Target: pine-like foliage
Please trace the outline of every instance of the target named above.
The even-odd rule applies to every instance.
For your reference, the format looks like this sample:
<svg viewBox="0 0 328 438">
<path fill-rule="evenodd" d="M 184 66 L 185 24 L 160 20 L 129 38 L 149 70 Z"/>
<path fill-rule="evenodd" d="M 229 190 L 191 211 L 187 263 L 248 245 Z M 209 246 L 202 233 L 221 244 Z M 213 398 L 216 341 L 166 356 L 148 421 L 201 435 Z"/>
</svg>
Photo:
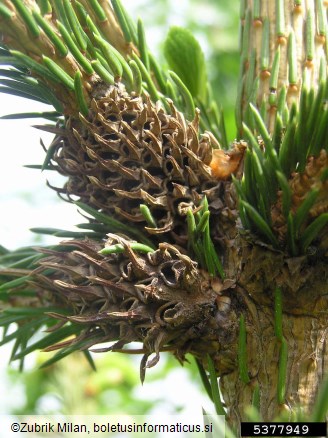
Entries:
<svg viewBox="0 0 328 438">
<path fill-rule="evenodd" d="M 309 62 L 302 82 L 295 83 L 296 48 L 292 30 L 287 40 L 282 33 L 282 2 L 277 2 L 276 51 L 269 61 L 270 5 L 266 1 L 261 14 L 260 2 L 254 2 L 254 11 L 242 9 L 243 36 L 261 40 L 262 49 L 257 55 L 244 41 L 237 111 L 239 138 L 229 148 L 222 113 L 213 99 L 200 46 L 190 32 L 180 28 L 172 28 L 164 45 L 169 71 L 159 65 L 148 49 L 142 21 L 135 25 L 119 0 L 48 0 L 4 0 L 0 3 L 1 63 L 10 67 L 0 71 L 1 91 L 53 105 L 54 110 L 41 115 L 50 122 L 40 128 L 55 134 L 41 169 L 58 171 L 68 177 L 65 186 L 55 188 L 60 196 L 76 204 L 87 215 L 87 222 L 78 225 L 79 231 L 39 229 L 33 231 L 74 239 L 46 248 L 27 248 L 11 252 L 1 248 L 0 297 L 3 303 L 0 324 L 7 329 L 13 322 L 18 324 L 16 332 L 4 335 L 1 345 L 16 338 L 13 359 L 21 359 L 34 349 L 58 350 L 50 363 L 78 349 L 86 351 L 102 342 L 114 342 L 106 350 L 121 350 L 132 341 L 141 342 L 141 379 L 145 377 L 145 369 L 158 363 L 160 351 L 170 351 L 183 363 L 187 352 L 195 355 L 206 387 L 208 383 L 204 368 L 209 367 L 213 388 L 215 373 L 221 377 L 235 373 L 245 386 L 250 383 L 246 353 L 246 332 L 253 334 L 256 318 L 251 302 L 259 300 L 259 309 L 270 309 L 268 320 L 279 347 L 278 405 L 283 405 L 286 390 L 287 342 L 282 334 L 281 289 L 285 292 L 284 311 L 293 316 L 310 311 L 321 321 L 322 312 L 327 310 L 323 303 L 321 278 L 327 276 L 328 187 L 327 134 L 328 123 L 326 66 L 324 55 L 316 71 L 317 87 L 309 81 Z M 313 16 L 305 17 L 309 58 L 315 34 L 312 28 Z M 44 325 L 50 331 L 39 341 L 30 345 L 29 338 Z M 316 298 L 312 307 L 305 301 L 313 278 L 316 286 Z M 281 55 L 288 57 L 288 84 L 277 80 L 283 75 Z M 269 96 L 259 102 L 259 91 L 269 88 Z M 319 25 L 324 20 L 319 0 L 317 4 Z M 32 117 L 37 114 L 8 115 L 8 117 Z"/>
<path fill-rule="evenodd" d="M 53 333 L 44 339 L 43 347 L 61 349 L 58 358 L 71 351 L 101 342 L 117 340 L 119 348 L 132 341 L 142 341 L 145 358 L 154 351 L 158 361 L 159 350 L 172 350 L 181 361 L 188 350 L 200 357 L 209 352 L 196 341 L 196 332 L 216 344 L 218 337 L 214 333 L 217 294 L 210 291 L 211 277 L 224 275 L 221 261 L 213 241 L 225 237 L 221 228 L 214 227 L 215 233 L 211 236 L 210 215 L 222 216 L 225 230 L 233 227 L 236 210 L 235 200 L 231 194 L 228 205 L 219 199 L 229 197 L 231 182 L 221 183 L 211 167 L 213 145 L 219 145 L 212 133 L 199 133 L 208 123 L 195 108 L 191 92 L 176 74 L 162 71 L 146 47 L 141 22 L 137 30 L 120 3 L 74 2 L 67 1 L 42 3 L 5 1 L 1 6 L 1 29 L 3 36 L 2 62 L 11 65 L 11 69 L 3 70 L 2 91 L 53 104 L 57 112 L 43 114 L 56 123 L 39 128 L 55 133 L 55 137 L 48 149 L 42 170 L 55 170 L 69 177 L 64 187 L 54 189 L 63 197 L 81 207 L 89 216 L 88 223 L 79 224 L 80 232 L 34 228 L 34 231 L 81 239 L 51 248 L 4 254 L 2 258 L 2 299 L 7 303 L 2 324 L 7 326 L 7 305 L 21 308 L 24 304 L 23 297 L 33 290 L 30 303 L 39 301 L 40 319 L 26 320 L 34 331 L 46 322 Z M 193 51 L 199 51 L 199 62 L 204 62 L 198 43 L 182 29 L 175 29 L 185 44 L 193 43 Z M 36 347 L 24 345 L 18 330 L 15 358 L 20 358 Z M 67 323 L 60 331 L 52 324 L 54 320 L 64 318 Z M 75 341 L 61 342 L 67 335 L 67 329 L 76 335 Z M 205 105 L 207 96 L 193 88 Z M 101 325 L 99 315 L 102 311 L 108 316 Z M 174 97 L 177 105 L 186 112 L 186 118 L 169 97 Z M 42 314 L 47 305 L 49 310 L 45 320 Z M 105 244 L 106 235 L 110 235 L 111 244 Z M 209 317 L 213 321 L 208 328 L 205 323 Z M 136 316 L 143 307 L 145 313 Z"/>
</svg>

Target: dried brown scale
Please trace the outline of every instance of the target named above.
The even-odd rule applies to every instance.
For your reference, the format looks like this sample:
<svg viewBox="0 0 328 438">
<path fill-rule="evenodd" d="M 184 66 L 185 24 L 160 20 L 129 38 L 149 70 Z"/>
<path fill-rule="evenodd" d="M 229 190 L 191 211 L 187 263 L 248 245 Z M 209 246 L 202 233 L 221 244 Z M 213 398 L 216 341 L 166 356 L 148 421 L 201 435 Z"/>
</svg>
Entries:
<svg viewBox="0 0 328 438">
<path fill-rule="evenodd" d="M 192 123 L 187 123 L 183 116 L 170 102 L 171 114 L 167 114 L 159 104 L 155 105 L 148 99 L 126 93 L 123 86 L 117 85 L 109 88 L 106 92 L 97 88 L 97 98 L 92 100 L 88 118 L 80 115 L 80 119 L 68 118 L 66 125 L 66 135 L 57 140 L 57 148 L 53 158 L 62 173 L 70 177 L 63 190 L 58 188 L 59 193 L 65 193 L 69 199 L 77 197 L 83 202 L 108 214 L 139 224 L 152 234 L 165 234 L 165 239 L 182 244 L 186 244 L 187 236 L 185 215 L 188 208 L 195 209 L 200 206 L 205 189 L 211 203 L 217 195 L 217 181 L 212 175 L 210 165 L 212 157 L 211 139 L 206 133 L 199 138 L 198 113 Z M 149 226 L 140 212 L 140 204 L 147 204 L 156 222 L 156 227 Z"/>
<path fill-rule="evenodd" d="M 318 197 L 309 212 L 309 219 L 303 224 L 302 229 L 303 229 L 313 220 L 321 214 L 328 211 L 328 179 L 322 180 L 323 172 L 327 169 L 328 163 L 328 153 L 324 150 L 321 151 L 317 157 L 309 156 L 304 172 L 300 173 L 295 172 L 291 177 L 289 181 L 289 185 L 292 193 L 292 198 L 291 211 L 295 214 L 297 210 L 302 204 L 309 192 L 314 189 L 319 191 Z M 279 240 L 285 242 L 286 238 L 287 228 L 286 220 L 282 212 L 282 192 L 279 190 L 276 204 L 272 207 L 271 214 L 273 227 L 277 233 Z M 323 234 L 326 233 L 324 229 Z"/>
<path fill-rule="evenodd" d="M 123 237 L 111 235 L 106 244 L 121 243 L 125 248 L 124 253 L 105 256 L 97 253 L 104 245 L 90 240 L 62 242 L 73 247 L 71 252 L 61 252 L 53 250 L 43 250 L 47 254 L 33 274 L 34 285 L 42 294 L 51 296 L 56 305 L 71 311 L 71 315 L 66 316 L 55 313 L 49 315 L 59 320 L 81 324 L 83 328 L 78 340 L 87 339 L 89 347 L 104 342 L 117 342 L 107 349 L 121 349 L 130 342 L 137 341 L 142 343 L 146 358 L 154 352 L 156 356 L 147 363 L 148 367 L 157 364 L 160 350 L 170 348 L 179 360 L 183 361 L 186 353 L 191 353 L 200 358 L 205 360 L 207 353 L 217 353 L 222 340 L 232 335 L 230 306 L 218 311 L 218 293 L 211 287 L 220 280 L 211 280 L 205 272 L 199 271 L 196 263 L 172 245 L 162 243 L 157 251 L 143 255 L 135 253 L 130 246 L 130 241 Z M 45 276 L 44 271 L 50 268 L 54 270 L 53 274 Z M 225 300 L 231 303 L 230 297 Z M 68 341 L 74 343 L 76 339 Z"/>
</svg>

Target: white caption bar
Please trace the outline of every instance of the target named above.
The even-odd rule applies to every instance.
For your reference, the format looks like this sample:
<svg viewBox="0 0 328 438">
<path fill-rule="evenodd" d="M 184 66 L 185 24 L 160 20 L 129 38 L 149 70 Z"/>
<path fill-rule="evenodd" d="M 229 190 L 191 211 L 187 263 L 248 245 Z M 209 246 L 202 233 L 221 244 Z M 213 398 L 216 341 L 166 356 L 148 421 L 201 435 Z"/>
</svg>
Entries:
<svg viewBox="0 0 328 438">
<path fill-rule="evenodd" d="M 164 437 L 189 438 L 225 438 L 225 421 L 224 416 L 199 414 L 200 417 L 180 415 L 89 415 L 85 416 L 81 415 L 68 416 L 58 415 L 26 415 L 22 416 L 0 415 L 0 438 L 63 438 L 67 437 L 82 438 L 120 438 L 139 437 L 160 438 Z"/>
</svg>

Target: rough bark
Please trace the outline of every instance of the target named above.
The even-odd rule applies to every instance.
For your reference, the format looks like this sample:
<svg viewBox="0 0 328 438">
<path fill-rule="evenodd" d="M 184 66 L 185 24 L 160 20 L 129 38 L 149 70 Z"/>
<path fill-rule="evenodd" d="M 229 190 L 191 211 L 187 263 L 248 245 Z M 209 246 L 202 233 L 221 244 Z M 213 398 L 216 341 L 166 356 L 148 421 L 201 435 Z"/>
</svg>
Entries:
<svg viewBox="0 0 328 438">
<path fill-rule="evenodd" d="M 327 320 L 328 301 L 327 296 L 327 281 L 328 275 L 327 254 L 319 253 L 292 258 L 241 236 L 227 258 L 227 277 L 236 279 L 236 287 L 233 294 L 231 310 L 245 316 L 247 337 L 246 346 L 247 366 L 249 382 L 242 381 L 238 364 L 238 330 L 235 326 L 234 342 L 225 352 L 235 367 L 223 369 L 218 358 L 217 365 L 221 374 L 220 385 L 228 410 L 229 421 L 238 428 L 240 421 L 248 419 L 245 407 L 254 403 L 258 405 L 262 420 L 270 421 L 284 412 L 286 421 L 293 420 L 293 416 L 300 408 L 305 414 L 310 412 L 322 381 L 327 374 L 328 353 L 327 344 L 328 325 Z M 282 88 L 286 87 L 288 108 L 293 101 L 298 105 L 302 85 L 305 77 L 308 85 L 316 87 L 320 79 L 327 77 L 325 26 L 327 22 L 326 8 L 327 2 L 314 0 L 302 2 L 264 0 L 260 2 L 246 0 L 241 2 L 241 79 L 236 111 L 240 135 L 242 135 L 242 122 L 248 122 L 250 102 L 259 107 L 271 134 L 274 126 L 278 96 Z M 274 292 L 278 287 L 282 293 L 282 339 L 277 334 L 274 299 Z M 278 49 L 280 50 L 279 72 L 276 84 L 272 86 L 272 65 Z M 284 369 L 285 379 L 281 374 L 282 340 L 287 348 L 287 361 Z M 259 400 L 254 400 L 259 389 Z M 285 382 L 279 384 L 279 378 Z"/>
<path fill-rule="evenodd" d="M 128 243 L 124 242 L 124 264 L 120 257 L 104 260 L 98 253 L 98 246 L 88 242 L 74 243 L 81 252 L 50 254 L 55 258 L 44 260 L 39 271 L 38 285 L 55 293 L 70 291 L 76 313 L 72 316 L 51 315 L 66 320 L 95 325 L 100 341 L 119 340 L 114 349 L 119 350 L 128 342 L 138 340 L 143 342 L 142 378 L 146 367 L 156 364 L 161 350 L 170 349 L 182 362 L 186 353 L 190 352 L 206 365 L 208 353 L 213 357 L 228 411 L 229 421 L 237 426 L 248 417 L 245 409 L 259 393 L 257 404 L 263 420 L 272 420 L 284 410 L 289 420 L 298 408 L 310 413 L 322 380 L 327 372 L 328 354 L 327 343 L 327 281 L 328 277 L 327 250 L 292 258 L 244 233 L 237 236 L 236 229 L 237 211 L 230 180 L 193 192 L 195 196 L 207 195 L 211 212 L 211 236 L 225 254 L 226 281 L 206 277 L 184 253 L 163 242 L 155 256 L 135 256 Z M 256 104 L 265 116 L 270 133 L 274 124 L 278 95 L 286 86 L 287 106 L 298 101 L 304 70 L 310 83 L 316 85 L 320 77 L 326 77 L 326 1 L 305 0 L 301 5 L 297 1 L 241 0 L 242 50 L 241 76 L 237 114 L 241 134 L 241 121 L 247 122 L 249 102 Z M 68 143 L 57 136 L 58 161 L 66 159 L 82 183 L 83 201 L 106 212 L 106 205 L 94 202 L 96 188 L 108 202 L 108 174 L 103 174 L 103 166 L 112 173 L 114 158 L 108 164 L 108 150 L 104 151 L 104 159 L 99 153 L 106 140 L 99 135 L 96 116 L 91 122 L 85 119 L 85 125 L 95 131 L 96 135 L 77 133 L 78 144 L 70 151 Z M 38 61 L 42 55 L 53 56 L 58 65 L 73 77 L 78 68 L 74 57 L 59 57 L 47 39 L 30 40 L 20 17 L 15 15 L 11 18 L 18 23 L 16 29 L 10 21 L 2 23 L 5 44 L 29 54 Z M 180 120 L 167 127 L 181 138 L 181 147 L 170 145 L 186 168 L 195 165 L 196 175 L 202 174 L 205 178 L 189 184 L 191 188 L 205 182 L 213 183 L 209 164 L 213 164 L 209 156 L 197 158 L 198 149 L 204 153 L 204 143 L 198 143 L 196 128 L 189 126 L 190 140 L 186 126 L 180 129 L 181 116 Z M 151 167 L 156 173 L 147 173 L 147 182 L 152 190 L 150 195 L 126 185 L 124 193 L 117 185 L 115 196 L 146 201 L 151 198 L 150 208 L 158 206 L 153 190 L 161 187 L 167 176 L 162 174 L 162 167 L 167 173 L 180 172 L 176 159 L 164 167 L 162 161 L 168 159 L 166 150 Z M 216 150 L 218 164 L 211 168 L 218 179 L 226 179 L 243 164 L 243 145 L 229 154 Z M 133 145 L 139 141 L 128 123 L 123 120 L 126 133 L 109 132 L 127 137 L 138 170 L 145 146 Z M 62 98 L 66 115 L 76 114 L 77 106 L 73 92 L 56 85 L 53 90 Z M 121 155 L 126 166 L 115 162 L 125 179 L 140 180 L 141 171 L 147 170 L 146 160 L 139 174 L 131 176 L 129 152 L 122 148 Z M 245 365 L 246 374 L 241 375 L 240 320 L 242 314 L 246 322 Z M 169 202 L 174 203 L 176 194 L 183 200 L 190 192 L 181 185 L 188 178 L 181 171 Z M 276 288 L 282 291 L 282 332 L 278 334 L 274 300 Z M 163 128 L 154 109 L 153 137 L 159 144 L 160 154 Z M 280 51 L 279 70 L 276 83 L 271 81 L 273 75 L 272 66 L 278 47 Z M 325 193 L 321 170 L 327 161 L 324 155 L 322 166 L 316 171 L 313 186 L 320 180 Z M 41 277 L 42 269 L 57 267 L 54 278 Z M 128 50 L 119 31 L 117 46 L 124 52 Z M 99 175 L 85 173 L 95 169 L 92 160 L 99 161 Z M 135 208 L 140 216 L 140 208 L 132 202 L 132 208 L 125 215 L 128 221 Z M 182 245 L 186 245 L 187 237 L 181 242 L 181 226 L 174 237 Z M 304 193 L 313 187 L 305 177 Z M 72 190 L 70 194 L 81 196 L 76 185 Z M 286 361 L 283 367 L 282 348 L 286 349 Z M 14 12 L 11 2 L 5 0 L 4 4 Z M 94 112 L 101 115 L 100 108 L 94 103 Z M 149 355 L 155 352 L 155 358 L 146 363 Z M 99 323 L 99 312 L 105 309 L 101 316 L 105 321 Z M 175 221 L 177 214 L 174 204 L 172 215 Z M 105 126 L 109 125 L 107 118 L 101 116 Z M 114 291 L 109 294 L 105 288 L 111 286 Z M 91 83 L 87 82 L 86 91 L 90 91 Z M 80 298 L 81 309 L 75 304 Z M 116 42 L 105 32 L 109 41 Z M 90 301 L 87 308 L 85 294 Z M 65 128 L 72 129 L 70 121 Z M 82 152 L 80 159 L 75 150 Z M 109 211 L 114 207 L 111 201 Z M 93 335 L 91 330 L 84 333 Z M 89 169 L 83 167 L 87 162 Z"/>
<path fill-rule="evenodd" d="M 327 261 L 325 257 L 320 260 L 307 256 L 295 258 L 286 258 L 281 252 L 273 252 L 268 248 L 253 245 L 241 240 L 239 248 L 232 257 L 237 261 L 234 268 L 239 279 L 234 292 L 232 311 L 245 306 L 243 310 L 246 322 L 247 339 L 246 344 L 246 352 L 249 383 L 243 382 L 240 376 L 240 370 L 237 364 L 238 352 L 238 332 L 234 338 L 234 345 L 229 350 L 230 358 L 235 358 L 235 368 L 223 375 L 220 380 L 221 389 L 228 408 L 228 420 L 237 427 L 241 421 L 248 421 L 246 406 L 258 403 L 260 414 L 263 421 L 271 421 L 279 415 L 284 414 L 285 421 L 292 421 L 299 408 L 305 415 L 311 411 L 321 383 L 327 374 L 328 353 L 327 342 L 328 329 L 327 318 L 328 305 L 327 294 L 327 284 L 328 272 Z M 276 332 L 274 292 L 278 286 L 282 292 L 282 335 L 287 345 L 287 363 L 284 370 L 286 375 L 279 403 L 278 384 L 282 344 Z M 259 399 L 256 403 L 256 387 L 259 391 Z"/>
</svg>

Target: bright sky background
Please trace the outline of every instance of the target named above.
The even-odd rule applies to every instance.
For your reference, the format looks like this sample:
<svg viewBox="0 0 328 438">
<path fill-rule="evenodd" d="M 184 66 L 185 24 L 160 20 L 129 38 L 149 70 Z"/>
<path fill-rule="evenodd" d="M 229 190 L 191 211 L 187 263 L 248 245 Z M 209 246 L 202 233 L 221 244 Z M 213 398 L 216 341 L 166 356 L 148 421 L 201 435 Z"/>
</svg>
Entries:
<svg viewBox="0 0 328 438">
<path fill-rule="evenodd" d="M 25 164 L 41 164 L 46 156 L 39 142 L 41 137 L 47 147 L 50 143 L 53 136 L 30 126 L 43 123 L 41 119 L 26 119 L 24 120 L 0 120 L 0 133 L 1 137 L 0 150 L 0 203 L 1 207 L 0 226 L 0 243 L 7 248 L 11 249 L 37 242 L 37 236 L 27 230 L 32 227 L 42 227 L 70 228 L 82 218 L 77 215 L 75 207 L 59 200 L 55 192 L 46 186 L 47 177 L 55 185 L 63 185 L 64 179 L 52 172 L 25 168 Z M 49 110 L 47 106 L 25 99 L 21 99 L 5 94 L 0 94 L 0 115 L 22 112 Z M 51 237 L 43 240 L 49 242 L 55 242 Z"/>
</svg>

